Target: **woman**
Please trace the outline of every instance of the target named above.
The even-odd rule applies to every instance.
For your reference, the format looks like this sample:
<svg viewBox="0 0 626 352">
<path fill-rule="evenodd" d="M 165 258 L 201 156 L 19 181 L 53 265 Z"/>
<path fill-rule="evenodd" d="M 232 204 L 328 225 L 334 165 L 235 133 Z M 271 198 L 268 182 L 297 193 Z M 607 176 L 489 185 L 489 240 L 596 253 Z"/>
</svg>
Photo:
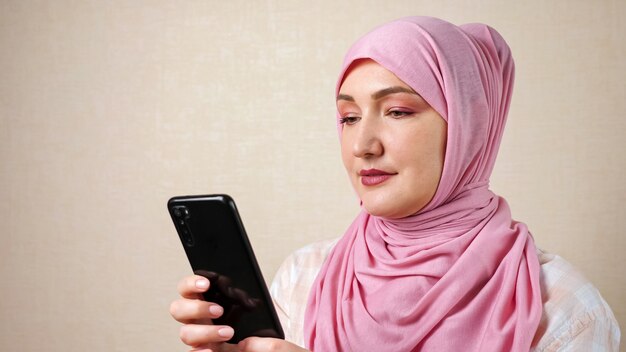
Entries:
<svg viewBox="0 0 626 352">
<path fill-rule="evenodd" d="M 480 24 L 457 26 L 435 18 L 411 17 L 388 23 L 363 36 L 347 53 L 336 91 L 342 158 L 348 174 L 364 208 L 340 240 L 312 245 L 291 255 L 279 270 L 271 289 L 288 341 L 252 337 L 235 346 L 219 343 L 232 337 L 232 328 L 205 324 L 222 313 L 219 306 L 196 299 L 209 286 L 208 280 L 192 275 L 178 285 L 182 298 L 171 305 L 172 316 L 185 324 L 181 329 L 181 339 L 198 350 L 299 351 L 303 348 L 318 351 L 442 351 L 618 350 L 619 331 L 612 313 L 597 291 L 564 260 L 537 250 L 525 224 L 513 221 L 506 201 L 489 190 L 488 183 L 502 135 L 512 90 L 514 67 L 508 46 L 494 29 Z"/>
</svg>

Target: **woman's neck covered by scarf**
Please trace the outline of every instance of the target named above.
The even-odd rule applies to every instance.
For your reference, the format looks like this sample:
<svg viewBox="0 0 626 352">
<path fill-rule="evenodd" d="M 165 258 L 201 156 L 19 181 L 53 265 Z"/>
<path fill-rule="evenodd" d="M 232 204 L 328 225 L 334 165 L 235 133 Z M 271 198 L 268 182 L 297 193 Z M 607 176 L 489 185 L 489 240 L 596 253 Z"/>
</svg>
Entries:
<svg viewBox="0 0 626 352">
<path fill-rule="evenodd" d="M 305 341 L 309 349 L 322 351 L 529 351 L 542 313 L 542 306 L 539 282 L 539 265 L 533 240 L 526 226 L 513 220 L 506 201 L 489 190 L 488 185 L 503 132 L 513 87 L 514 65 L 509 48 L 503 39 L 494 29 L 482 24 L 455 25 L 431 17 L 408 17 L 383 25 L 358 40 L 347 53 L 337 85 L 338 92 L 349 66 L 358 59 L 371 59 L 390 71 L 420 94 L 447 122 L 447 144 L 443 171 L 437 191 L 428 205 L 416 214 L 402 219 L 382 219 L 362 211 L 332 251 L 320 271 L 310 293 L 305 322 Z"/>
</svg>

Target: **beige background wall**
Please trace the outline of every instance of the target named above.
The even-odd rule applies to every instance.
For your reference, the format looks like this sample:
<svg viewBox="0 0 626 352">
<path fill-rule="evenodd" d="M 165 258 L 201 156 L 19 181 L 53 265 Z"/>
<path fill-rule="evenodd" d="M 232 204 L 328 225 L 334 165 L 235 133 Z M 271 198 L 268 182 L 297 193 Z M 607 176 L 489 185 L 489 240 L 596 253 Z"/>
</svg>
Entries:
<svg viewBox="0 0 626 352">
<path fill-rule="evenodd" d="M 515 217 L 528 223 L 541 247 L 560 254 L 575 264 L 596 284 L 624 327 L 626 323 L 624 259 L 626 236 L 622 224 L 626 218 L 625 153 L 626 109 L 626 1 L 404 1 L 387 4 L 383 1 L 308 2 L 278 1 L 1 1 L 0 6 L 0 341 L 1 351 L 182 351 L 175 322 L 169 318 L 167 307 L 175 295 L 175 282 L 190 271 L 164 205 L 172 195 L 223 192 L 235 197 L 266 277 L 270 278 L 287 253 L 312 241 L 341 235 L 359 208 L 341 166 L 334 123 L 333 86 L 342 57 L 351 42 L 374 26 L 405 15 L 428 14 L 459 23 L 479 21 L 491 24 L 509 41 L 517 61 L 517 83 L 509 123 L 491 187 L 510 201 Z"/>
</svg>

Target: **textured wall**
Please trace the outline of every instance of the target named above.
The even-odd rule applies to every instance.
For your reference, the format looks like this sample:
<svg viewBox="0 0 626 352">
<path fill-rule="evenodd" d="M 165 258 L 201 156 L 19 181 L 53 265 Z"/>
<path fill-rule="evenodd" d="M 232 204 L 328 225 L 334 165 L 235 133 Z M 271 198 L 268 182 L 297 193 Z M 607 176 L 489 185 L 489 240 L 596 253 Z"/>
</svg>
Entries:
<svg viewBox="0 0 626 352">
<path fill-rule="evenodd" d="M 0 351 L 23 351 L 184 351 L 177 337 L 177 324 L 168 316 L 167 307 L 175 295 L 175 282 L 190 271 L 165 209 L 166 200 L 173 195 L 224 192 L 236 199 L 264 272 L 269 279 L 286 254 L 311 241 L 341 235 L 359 208 L 342 169 L 334 124 L 334 82 L 343 54 L 352 41 L 374 26 L 404 15 L 428 14 L 459 23 L 479 21 L 493 25 L 509 41 L 517 61 L 517 83 L 509 123 L 491 186 L 509 200 L 515 217 L 529 224 L 539 245 L 572 261 L 597 285 L 624 327 L 626 320 L 624 260 L 626 241 L 620 222 L 626 219 L 625 158 L 626 104 L 626 3 L 622 1 L 532 1 L 528 2 L 474 1 L 399 1 L 389 5 L 382 1 L 322 1 L 314 7 L 302 1 L 9 1 L 0 1 L 0 275 Z"/>
</svg>

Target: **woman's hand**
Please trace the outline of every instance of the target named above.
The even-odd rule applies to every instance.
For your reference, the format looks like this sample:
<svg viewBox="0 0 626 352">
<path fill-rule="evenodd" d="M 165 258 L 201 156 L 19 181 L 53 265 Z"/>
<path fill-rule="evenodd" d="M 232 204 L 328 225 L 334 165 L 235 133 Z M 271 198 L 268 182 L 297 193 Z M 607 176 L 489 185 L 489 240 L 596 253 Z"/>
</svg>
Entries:
<svg viewBox="0 0 626 352">
<path fill-rule="evenodd" d="M 206 351 L 221 352 L 238 351 L 237 345 L 223 343 L 233 337 L 234 331 L 231 327 L 224 325 L 213 325 L 212 319 L 220 317 L 223 313 L 223 308 L 216 303 L 203 301 L 202 293 L 208 290 L 210 284 L 209 280 L 201 276 L 194 275 L 186 277 L 179 282 L 178 289 L 181 298 L 171 303 L 170 308 L 170 313 L 174 319 L 184 324 L 180 329 L 180 338 L 186 344 L 194 348 L 194 351 Z"/>
<path fill-rule="evenodd" d="M 253 337 L 249 337 L 239 342 L 238 347 L 240 352 L 308 352 L 308 350 L 302 348 L 296 345 L 285 340 L 273 338 Z"/>
<path fill-rule="evenodd" d="M 186 344 L 193 347 L 192 352 L 300 352 L 307 351 L 294 344 L 284 340 L 272 338 L 250 337 L 243 340 L 236 345 L 224 343 L 233 336 L 234 331 L 231 327 L 224 325 L 213 325 L 212 320 L 219 317 L 223 314 L 223 308 L 216 303 L 203 301 L 202 293 L 208 290 L 210 283 L 205 277 L 194 275 L 186 277 L 179 282 L 178 291 L 181 297 L 170 304 L 170 312 L 172 317 L 183 324 L 180 330 L 180 338 Z"/>
</svg>

